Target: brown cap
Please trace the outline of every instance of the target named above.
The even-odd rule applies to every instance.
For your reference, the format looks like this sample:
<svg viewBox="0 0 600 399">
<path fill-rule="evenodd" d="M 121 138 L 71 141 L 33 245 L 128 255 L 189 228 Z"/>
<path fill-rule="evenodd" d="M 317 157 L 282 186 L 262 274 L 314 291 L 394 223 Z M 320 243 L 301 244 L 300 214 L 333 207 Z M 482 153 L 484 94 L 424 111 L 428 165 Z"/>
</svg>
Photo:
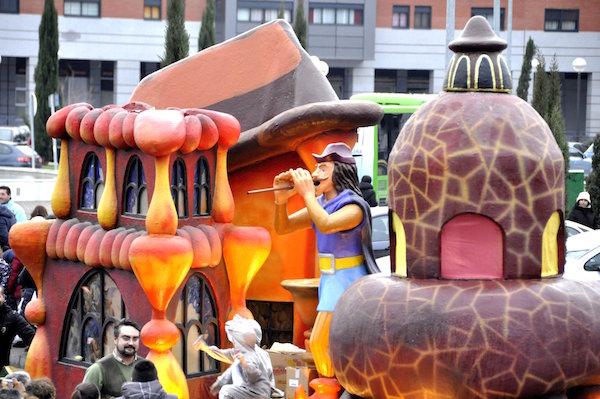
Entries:
<svg viewBox="0 0 600 399">
<path fill-rule="evenodd" d="M 355 160 L 352 156 L 352 152 L 350 148 L 347 144 L 343 143 L 332 143 L 327 145 L 322 154 L 312 154 L 317 161 L 318 162 L 332 161 L 336 161 L 348 164 L 356 164 Z"/>
</svg>

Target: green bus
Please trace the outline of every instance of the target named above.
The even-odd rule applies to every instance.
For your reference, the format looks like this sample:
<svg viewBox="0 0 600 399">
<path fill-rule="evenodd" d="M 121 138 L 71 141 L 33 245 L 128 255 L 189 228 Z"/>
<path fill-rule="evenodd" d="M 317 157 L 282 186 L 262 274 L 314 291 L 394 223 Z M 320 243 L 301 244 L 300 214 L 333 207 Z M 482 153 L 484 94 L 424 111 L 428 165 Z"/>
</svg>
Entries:
<svg viewBox="0 0 600 399">
<path fill-rule="evenodd" d="M 358 129 L 358 140 L 353 150 L 353 154 L 357 163 L 359 179 L 365 175 L 371 176 L 379 204 L 386 204 L 388 183 L 387 170 L 388 157 L 401 130 L 408 119 L 420 106 L 436 97 L 434 94 L 377 93 L 362 93 L 351 96 L 349 100 L 369 100 L 381 105 L 384 110 L 384 116 L 378 125 Z"/>
</svg>

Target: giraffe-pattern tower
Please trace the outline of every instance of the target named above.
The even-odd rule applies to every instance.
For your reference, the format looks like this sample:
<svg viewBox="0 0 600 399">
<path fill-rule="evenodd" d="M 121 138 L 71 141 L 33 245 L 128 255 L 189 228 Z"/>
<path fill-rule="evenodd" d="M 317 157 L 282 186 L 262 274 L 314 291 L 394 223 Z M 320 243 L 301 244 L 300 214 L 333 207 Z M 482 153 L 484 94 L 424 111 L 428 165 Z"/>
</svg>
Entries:
<svg viewBox="0 0 600 399">
<path fill-rule="evenodd" d="M 533 108 L 510 92 L 512 79 L 501 53 L 507 44 L 495 35 L 484 18 L 473 17 L 449 47 L 455 52 L 446 74 L 444 92 L 435 100 L 421 107 L 404 126 L 390 156 L 389 190 L 393 276 L 367 276 L 350 287 L 338 303 L 332 319 L 330 345 L 334 367 L 340 383 L 351 393 L 370 398 L 515 398 L 553 395 L 582 398 L 587 387 L 600 382 L 600 340 L 595 332 L 600 328 L 600 310 L 594 305 L 600 298 L 597 284 L 587 284 L 561 279 L 564 262 L 564 180 L 562 155 L 549 128 Z"/>
</svg>

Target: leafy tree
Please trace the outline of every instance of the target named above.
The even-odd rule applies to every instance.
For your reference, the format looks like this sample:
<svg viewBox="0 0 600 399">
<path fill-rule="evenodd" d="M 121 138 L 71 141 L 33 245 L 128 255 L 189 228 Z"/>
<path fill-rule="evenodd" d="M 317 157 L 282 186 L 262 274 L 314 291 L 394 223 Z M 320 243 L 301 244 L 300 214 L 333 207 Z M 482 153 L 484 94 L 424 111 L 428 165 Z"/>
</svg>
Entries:
<svg viewBox="0 0 600 399">
<path fill-rule="evenodd" d="M 35 88 L 35 92 L 37 99 L 37 112 L 34 118 L 34 134 L 36 151 L 46 160 L 51 159 L 51 138 L 47 135 L 45 126 L 50 114 L 50 109 L 48 105 L 48 96 L 58 90 L 58 51 L 59 45 L 57 12 L 53 0 L 44 0 L 44 9 L 39 27 L 39 41 L 38 62 L 34 72 Z"/>
<path fill-rule="evenodd" d="M 285 17 L 285 5 L 284 0 L 281 0 L 277 18 L 280 19 L 284 19 Z"/>
<path fill-rule="evenodd" d="M 306 51 L 308 49 L 307 44 L 307 24 L 304 11 L 304 0 L 299 0 L 296 6 L 296 11 L 293 28 L 300 43 Z"/>
<path fill-rule="evenodd" d="M 203 13 L 201 29 L 200 29 L 198 41 L 198 52 L 206 48 L 213 46 L 215 43 L 215 26 L 214 28 L 215 20 L 215 0 L 207 0 L 205 9 Z"/>
<path fill-rule="evenodd" d="M 530 37 L 527 43 L 522 65 L 517 90 L 517 95 L 524 100 L 527 101 L 527 95 L 528 97 L 531 69 L 531 62 L 535 53 L 535 45 L 533 39 Z"/>
<path fill-rule="evenodd" d="M 175 62 L 188 56 L 189 52 L 189 35 L 186 30 L 185 25 L 185 0 L 169 0 L 167 11 L 167 24 L 165 44 L 165 57 L 162 59 L 161 68 Z"/>
<path fill-rule="evenodd" d="M 536 56 L 538 63 L 534 77 L 533 94 L 531 106 L 546 120 L 549 113 L 548 110 L 548 94 L 549 90 L 548 79 L 545 69 L 545 60 L 542 54 L 538 51 Z"/>
<path fill-rule="evenodd" d="M 592 168 L 590 173 L 587 179 L 586 186 L 587 190 L 590 194 L 592 205 L 594 212 L 596 220 L 599 221 L 600 219 L 600 134 L 597 134 L 594 140 L 594 154 L 592 158 Z"/>
</svg>

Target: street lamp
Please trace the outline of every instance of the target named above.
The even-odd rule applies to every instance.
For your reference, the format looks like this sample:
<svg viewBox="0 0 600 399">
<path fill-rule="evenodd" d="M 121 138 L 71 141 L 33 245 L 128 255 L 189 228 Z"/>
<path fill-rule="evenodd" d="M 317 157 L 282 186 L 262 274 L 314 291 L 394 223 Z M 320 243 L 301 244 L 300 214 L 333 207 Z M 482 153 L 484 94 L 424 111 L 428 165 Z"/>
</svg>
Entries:
<svg viewBox="0 0 600 399">
<path fill-rule="evenodd" d="M 572 62 L 572 67 L 575 72 L 577 72 L 577 86 L 576 97 L 577 95 L 576 104 L 576 141 L 579 141 L 580 133 L 580 77 L 582 72 L 584 72 L 587 65 L 586 59 L 580 57 L 576 57 Z"/>
</svg>

